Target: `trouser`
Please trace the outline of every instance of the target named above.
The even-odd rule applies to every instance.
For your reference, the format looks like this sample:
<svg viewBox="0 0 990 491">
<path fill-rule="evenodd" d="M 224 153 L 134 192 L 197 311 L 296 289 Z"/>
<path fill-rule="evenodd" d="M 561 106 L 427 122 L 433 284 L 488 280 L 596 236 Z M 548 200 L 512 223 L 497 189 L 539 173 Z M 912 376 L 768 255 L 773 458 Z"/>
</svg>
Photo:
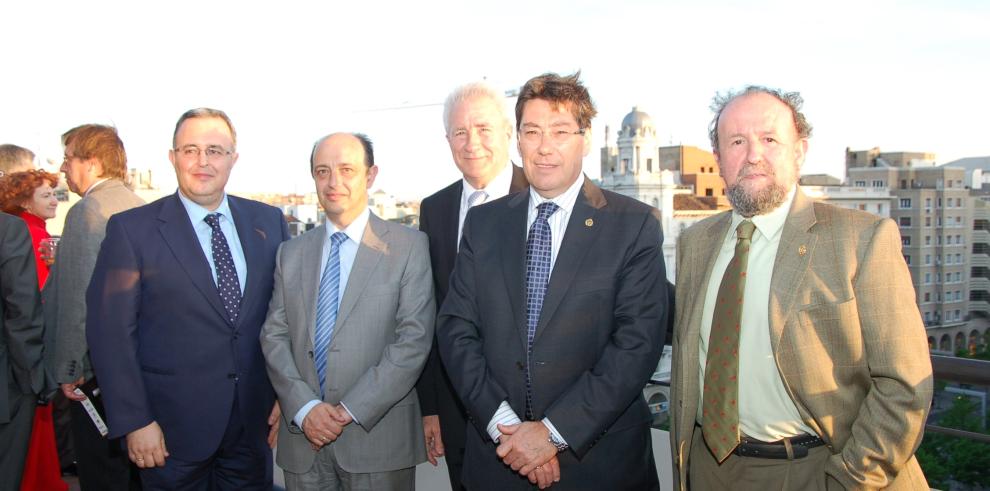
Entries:
<svg viewBox="0 0 990 491">
<path fill-rule="evenodd" d="M 0 424 L 0 467 L 0 489 L 7 490 L 17 490 L 20 486 L 32 428 L 36 399 L 34 395 L 22 393 L 15 387 L 2 387 L 0 390 L 8 390 L 8 421 Z"/>
<path fill-rule="evenodd" d="M 311 469 L 307 472 L 299 474 L 285 472 L 286 491 L 322 490 L 335 491 L 413 491 L 415 487 L 415 467 L 406 468 L 393 471 L 366 473 L 350 473 L 341 468 L 335 455 L 336 445 L 330 444 L 323 447 L 318 453 Z"/>
<path fill-rule="evenodd" d="M 137 469 L 129 460 L 120 439 L 107 439 L 100 434 L 80 402 L 73 401 L 70 405 L 71 423 L 80 487 L 82 491 L 121 491 L 141 489 Z"/>
</svg>

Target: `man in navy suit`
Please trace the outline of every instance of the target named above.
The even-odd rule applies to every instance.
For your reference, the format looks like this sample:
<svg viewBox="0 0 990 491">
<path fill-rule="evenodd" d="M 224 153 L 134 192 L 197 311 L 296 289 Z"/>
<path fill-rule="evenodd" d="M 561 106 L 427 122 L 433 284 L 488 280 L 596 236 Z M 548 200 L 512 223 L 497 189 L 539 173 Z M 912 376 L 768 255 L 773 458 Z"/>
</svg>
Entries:
<svg viewBox="0 0 990 491">
<path fill-rule="evenodd" d="M 282 212 L 270 206 L 225 194 L 224 188 L 236 160 L 236 132 L 223 111 L 202 108 L 188 111 L 177 122 L 169 157 L 175 169 L 179 188 L 177 193 L 111 218 L 87 294 L 87 339 L 109 419 L 110 437 L 126 436 L 128 456 L 140 469 L 145 489 L 272 489 L 271 444 L 279 414 L 258 339 L 272 291 L 275 254 L 280 243 L 289 237 Z"/>
<path fill-rule="evenodd" d="M 582 172 L 583 158 L 591 148 L 591 121 L 596 111 L 587 90 L 576 76 L 541 75 L 530 80 L 521 88 L 516 105 L 517 142 L 530 189 L 470 209 L 465 221 L 459 250 L 437 325 L 438 346 L 447 373 L 469 416 L 462 479 L 470 490 L 530 490 L 533 484 L 564 490 L 659 490 L 651 444 L 650 413 L 641 392 L 657 365 L 662 350 L 668 297 L 661 248 L 662 234 L 657 210 L 633 199 L 597 188 Z"/>
</svg>

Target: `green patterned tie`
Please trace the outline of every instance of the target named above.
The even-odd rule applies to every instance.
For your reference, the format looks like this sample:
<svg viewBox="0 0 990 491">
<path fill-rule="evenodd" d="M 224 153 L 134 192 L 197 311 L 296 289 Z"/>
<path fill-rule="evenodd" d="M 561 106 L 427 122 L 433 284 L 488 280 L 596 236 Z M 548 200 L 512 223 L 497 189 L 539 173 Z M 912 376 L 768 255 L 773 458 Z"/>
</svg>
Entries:
<svg viewBox="0 0 990 491">
<path fill-rule="evenodd" d="M 740 333 L 741 314 L 743 303 L 748 256 L 755 226 L 750 220 L 743 220 L 736 229 L 737 239 L 734 256 L 727 267 L 719 287 L 708 344 L 702 407 L 702 430 L 704 438 L 719 464 L 728 457 L 739 443 L 738 382 L 737 378 L 739 366 L 738 356 Z"/>
</svg>

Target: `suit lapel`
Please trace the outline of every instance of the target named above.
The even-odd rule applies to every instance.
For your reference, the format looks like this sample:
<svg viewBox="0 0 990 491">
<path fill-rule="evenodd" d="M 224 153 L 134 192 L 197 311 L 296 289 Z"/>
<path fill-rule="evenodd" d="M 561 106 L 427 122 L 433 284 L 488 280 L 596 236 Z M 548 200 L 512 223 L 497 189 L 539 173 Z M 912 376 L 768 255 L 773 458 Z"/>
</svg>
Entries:
<svg viewBox="0 0 990 491">
<path fill-rule="evenodd" d="M 344 288 L 334 329 L 335 331 L 344 326 L 347 319 L 367 285 L 372 274 L 384 255 L 387 251 L 387 245 L 383 240 L 388 231 L 383 221 L 372 213 L 364 232 L 347 283 Z M 334 339 L 337 337 L 335 332 Z"/>
<path fill-rule="evenodd" d="M 305 315 L 305 322 L 311 343 L 314 342 L 315 332 L 316 302 L 320 286 L 320 282 L 325 265 L 322 261 L 322 252 L 327 236 L 326 225 L 324 224 L 309 233 L 302 236 L 301 253 L 298 257 L 291 259 L 294 263 L 294 273 L 292 277 L 300 279 L 300 283 L 295 285 L 302 298 Z M 311 262 L 311 258 L 316 258 L 317 264 L 315 265 Z M 290 258 L 283 258 L 284 262 Z"/>
<path fill-rule="evenodd" d="M 189 218 L 177 195 L 173 195 L 164 201 L 158 217 L 161 223 L 159 229 L 164 241 L 168 246 L 184 271 L 198 290 L 224 321 L 230 325 L 229 319 L 221 300 L 215 284 L 211 276 L 211 270 Z"/>
<path fill-rule="evenodd" d="M 586 226 L 586 221 L 595 219 L 598 211 L 607 204 L 603 193 L 586 178 L 584 184 L 576 200 L 568 221 L 564 237 L 552 271 L 534 339 L 534 343 L 539 338 L 572 284 L 576 275 L 581 269 L 581 265 L 602 227 Z"/>
<path fill-rule="evenodd" d="M 499 230 L 495 236 L 497 240 L 503 242 L 500 248 L 502 271 L 511 306 L 516 329 L 519 334 L 523 347 L 527 346 L 526 320 L 525 305 L 526 285 L 524 276 L 526 252 L 525 240 L 528 232 L 526 227 L 529 199 L 529 193 L 521 192 L 508 199 L 508 212 L 502 221 L 498 224 Z"/>
<path fill-rule="evenodd" d="M 267 239 L 266 233 L 254 224 L 256 217 L 251 215 L 242 207 L 242 203 L 238 198 L 228 195 L 228 202 L 236 231 L 244 254 L 246 267 L 244 293 L 240 306 L 242 312 L 246 306 L 262 299 L 255 299 L 259 294 L 261 275 L 251 273 L 259 270 L 265 243 Z M 238 315 L 237 326 L 245 316 Z"/>
<path fill-rule="evenodd" d="M 450 192 L 444 194 L 441 204 L 442 213 L 440 214 L 438 226 L 440 232 L 444 238 L 444 245 L 446 249 L 444 256 L 445 265 L 447 271 L 452 271 L 458 248 L 458 233 L 460 202 L 463 186 L 462 182 L 458 181 L 455 185 L 450 188 Z"/>
<path fill-rule="evenodd" d="M 776 256 L 772 275 L 769 305 L 769 317 L 771 344 L 774 353 L 778 353 L 778 347 L 787 319 L 787 313 L 793 312 L 793 305 L 799 285 L 803 282 L 813 256 L 817 241 L 817 235 L 809 232 L 810 228 L 817 222 L 814 210 L 814 204 L 798 188 L 789 214 L 785 222 Z"/>
</svg>

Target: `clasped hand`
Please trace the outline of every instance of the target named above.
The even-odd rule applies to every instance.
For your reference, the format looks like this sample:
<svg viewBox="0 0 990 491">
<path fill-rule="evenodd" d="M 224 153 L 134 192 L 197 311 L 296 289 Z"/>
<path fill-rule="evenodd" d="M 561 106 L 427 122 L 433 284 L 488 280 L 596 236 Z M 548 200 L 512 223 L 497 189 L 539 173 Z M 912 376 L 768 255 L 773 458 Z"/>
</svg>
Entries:
<svg viewBox="0 0 990 491">
<path fill-rule="evenodd" d="M 312 408 L 305 417 L 301 428 L 314 450 L 318 450 L 324 446 L 336 440 L 342 432 L 343 428 L 353 420 L 343 405 L 333 405 L 321 402 Z"/>
<path fill-rule="evenodd" d="M 542 422 L 525 422 L 515 425 L 497 425 L 501 434 L 500 443 L 496 450 L 497 455 L 502 459 L 504 463 L 520 474 L 527 477 L 531 483 L 537 484 L 540 489 L 545 489 L 560 480 L 560 471 L 556 447 L 549 442 L 549 430 Z"/>
</svg>

